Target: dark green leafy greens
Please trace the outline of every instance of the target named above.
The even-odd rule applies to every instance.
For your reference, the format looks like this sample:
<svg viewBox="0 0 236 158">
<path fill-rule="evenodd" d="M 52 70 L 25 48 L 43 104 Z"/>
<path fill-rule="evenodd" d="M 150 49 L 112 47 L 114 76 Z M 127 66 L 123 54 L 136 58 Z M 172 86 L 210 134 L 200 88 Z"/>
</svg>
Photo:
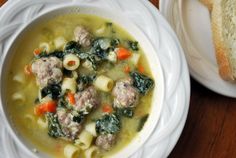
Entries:
<svg viewBox="0 0 236 158">
<path fill-rule="evenodd" d="M 45 96 L 48 96 L 52 98 L 53 99 L 58 99 L 59 95 L 60 97 L 61 91 L 61 86 L 58 84 L 51 84 L 46 87 L 44 87 L 41 91 L 41 95 L 43 99 Z"/>
<path fill-rule="evenodd" d="M 137 41 L 128 41 L 128 45 L 130 49 L 134 51 L 138 51 L 139 50 L 138 43 Z"/>
<path fill-rule="evenodd" d="M 141 131 L 143 127 L 149 116 L 147 113 L 145 116 L 144 114 L 144 116 L 140 118 L 137 130 L 138 132 Z"/>
<path fill-rule="evenodd" d="M 64 135 L 64 134 L 61 129 L 61 127 L 58 121 L 58 119 L 56 115 L 52 113 L 47 113 L 46 115 L 48 122 L 48 135 L 54 138 L 63 137 Z"/>
<path fill-rule="evenodd" d="M 140 93 L 144 95 L 154 86 L 154 81 L 152 79 L 145 75 L 139 73 L 139 72 L 134 71 L 130 73 L 131 78 L 132 76 L 133 82 L 133 86 L 137 88 L 139 92 Z"/>
<path fill-rule="evenodd" d="M 82 75 L 78 77 L 77 82 L 78 86 L 76 87 L 78 87 L 78 91 L 82 91 L 90 84 L 95 80 L 96 76 L 95 74 L 91 75 Z"/>
<path fill-rule="evenodd" d="M 129 117 L 127 118 L 132 118 L 134 114 L 134 110 L 135 109 L 131 108 L 127 107 L 129 108 L 118 108 L 116 109 L 116 113 L 120 116 Z"/>
<path fill-rule="evenodd" d="M 104 116 L 96 121 L 96 129 L 97 133 L 102 134 L 115 134 L 120 131 L 121 125 L 119 118 L 114 114 L 105 114 Z"/>
</svg>

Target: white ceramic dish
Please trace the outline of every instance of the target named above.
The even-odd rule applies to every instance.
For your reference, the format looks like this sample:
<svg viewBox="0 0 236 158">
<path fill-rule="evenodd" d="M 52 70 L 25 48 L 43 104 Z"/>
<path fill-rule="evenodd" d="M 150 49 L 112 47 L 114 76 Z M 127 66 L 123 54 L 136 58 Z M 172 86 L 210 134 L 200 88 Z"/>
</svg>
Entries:
<svg viewBox="0 0 236 158">
<path fill-rule="evenodd" d="M 217 93 L 227 96 L 236 98 L 236 85 L 222 80 L 218 73 L 218 67 L 216 62 L 214 46 L 213 45 L 211 30 L 210 17 L 209 12 L 206 7 L 197 0 L 183 0 L 177 1 L 171 0 L 167 0 L 162 2 L 161 7 L 161 11 L 170 23 L 177 33 L 180 40 L 185 51 L 186 56 L 191 74 L 195 79 L 206 87 Z"/>
<path fill-rule="evenodd" d="M 143 157 L 152 158 L 167 157 L 176 143 L 184 126 L 188 110 L 190 93 L 189 77 L 185 59 L 181 48 L 175 35 L 166 22 L 158 12 L 156 8 L 147 1 L 140 1 L 132 0 L 128 1 L 124 0 L 100 0 L 94 1 L 86 0 L 62 1 L 54 0 L 48 1 L 44 0 L 38 1 L 27 0 L 23 1 L 17 0 L 15 1 L 8 1 L 4 7 L 0 9 L 0 32 L 4 35 L 0 37 L 0 54 L 6 52 L 6 48 L 9 44 L 9 40 L 8 36 L 15 32 L 13 30 L 17 30 L 34 17 L 40 13 L 45 12 L 45 10 L 61 5 L 70 4 L 87 4 L 91 6 L 102 6 L 109 9 L 121 11 L 130 20 L 137 25 L 153 44 L 155 50 L 158 54 L 164 71 L 166 95 L 165 96 L 163 109 L 158 124 L 155 128 L 155 130 L 145 143 L 136 153 L 131 156 L 133 158 L 139 158 Z M 16 142 L 5 128 L 0 128 L 0 133 L 1 135 L 0 144 L 4 144 L 0 150 L 4 158 L 13 158 L 17 157 L 19 158 L 32 157 L 31 153 L 27 152 L 18 142 Z M 4 127 L 6 126 L 2 124 L 0 127 Z"/>
</svg>

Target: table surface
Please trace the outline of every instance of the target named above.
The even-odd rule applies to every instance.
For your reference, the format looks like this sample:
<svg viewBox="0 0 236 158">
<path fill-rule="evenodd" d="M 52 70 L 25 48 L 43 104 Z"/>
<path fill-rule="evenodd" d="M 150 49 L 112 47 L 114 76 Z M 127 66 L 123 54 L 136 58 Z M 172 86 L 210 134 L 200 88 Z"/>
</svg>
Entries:
<svg viewBox="0 0 236 158">
<path fill-rule="evenodd" d="M 207 158 L 211 157 L 215 158 L 231 158 L 236 157 L 236 100 L 219 95 L 207 89 L 198 83 L 193 79 L 191 79 L 191 90 L 190 107 L 188 116 L 186 124 L 182 134 L 177 144 L 174 149 L 171 153 L 169 157 L 172 158 Z M 158 9 L 159 4 L 159 0 L 150 0 Z M 5 1 L 7 0 L 0 0 L 0 7 Z"/>
</svg>

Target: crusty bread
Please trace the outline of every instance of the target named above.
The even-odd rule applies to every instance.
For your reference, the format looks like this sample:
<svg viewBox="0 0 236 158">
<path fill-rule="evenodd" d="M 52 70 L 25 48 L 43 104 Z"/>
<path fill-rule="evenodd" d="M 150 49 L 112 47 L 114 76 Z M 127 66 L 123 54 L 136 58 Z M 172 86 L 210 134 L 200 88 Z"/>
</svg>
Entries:
<svg viewBox="0 0 236 158">
<path fill-rule="evenodd" d="M 200 1 L 205 1 L 212 2 L 211 5 L 211 22 L 212 26 L 213 38 L 214 43 L 216 52 L 216 57 L 219 69 L 219 73 L 221 77 L 225 80 L 230 81 L 235 81 L 236 79 L 236 1 L 234 0 L 202 0 Z M 210 3 L 206 3 L 208 4 L 208 9 Z"/>
</svg>

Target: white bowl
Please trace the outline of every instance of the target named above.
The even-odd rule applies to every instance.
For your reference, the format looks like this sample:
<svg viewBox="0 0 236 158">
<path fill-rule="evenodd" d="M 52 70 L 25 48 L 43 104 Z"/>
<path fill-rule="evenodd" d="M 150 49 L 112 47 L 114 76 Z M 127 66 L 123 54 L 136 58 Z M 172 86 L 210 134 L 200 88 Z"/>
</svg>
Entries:
<svg viewBox="0 0 236 158">
<path fill-rule="evenodd" d="M 0 101 L 4 118 L 10 132 L 18 143 L 24 148 L 30 152 L 36 157 L 49 157 L 47 154 L 40 151 L 37 153 L 32 152 L 33 147 L 31 143 L 26 141 L 24 138 L 19 135 L 12 123 L 8 114 L 6 100 L 6 95 L 5 91 L 7 87 L 5 83 L 7 79 L 7 75 L 9 68 L 9 64 L 13 57 L 17 44 L 30 28 L 34 27 L 41 22 L 48 20 L 56 16 L 69 13 L 79 13 L 96 15 L 104 18 L 109 19 L 123 28 L 131 34 L 140 44 L 146 56 L 150 66 L 155 81 L 155 85 L 153 97 L 151 110 L 148 119 L 143 128 L 132 141 L 131 143 L 130 143 L 112 157 L 117 158 L 123 158 L 128 157 L 137 151 L 145 142 L 149 137 L 153 131 L 158 121 L 161 114 L 161 110 L 163 105 L 164 93 L 164 81 L 163 74 L 159 60 L 157 54 L 149 41 L 145 35 L 139 30 L 137 26 L 130 22 L 130 20 L 125 17 L 122 12 L 109 10 L 103 8 L 97 7 L 92 7 L 88 5 L 83 5 L 77 6 L 69 4 L 71 5 L 59 6 L 55 8 L 49 10 L 45 12 L 36 18 L 19 30 L 11 40 L 7 53 L 2 56 L 2 60 L 0 72 Z"/>
</svg>

